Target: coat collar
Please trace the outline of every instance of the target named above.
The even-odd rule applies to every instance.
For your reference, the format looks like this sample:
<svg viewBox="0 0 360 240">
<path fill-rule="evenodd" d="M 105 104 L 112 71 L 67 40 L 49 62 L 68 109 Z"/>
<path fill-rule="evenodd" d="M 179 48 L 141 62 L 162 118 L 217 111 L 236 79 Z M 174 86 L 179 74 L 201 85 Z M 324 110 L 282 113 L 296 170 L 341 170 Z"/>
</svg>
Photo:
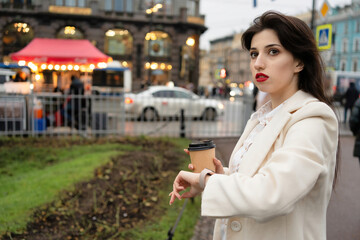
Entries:
<svg viewBox="0 0 360 240">
<path fill-rule="evenodd" d="M 256 136 L 255 140 L 252 145 L 244 156 L 241 162 L 239 169 L 239 173 L 244 173 L 250 176 L 254 175 L 257 171 L 266 157 L 275 141 L 278 136 L 285 125 L 290 119 L 291 115 L 295 112 L 300 108 L 310 102 L 318 100 L 309 94 L 299 90 L 294 95 L 289 98 L 282 108 L 277 113 L 272 119 L 268 125 Z M 258 123 L 258 119 L 250 119 L 247 124 L 241 137 L 235 147 L 231 155 L 229 166 L 231 166 L 231 162 L 235 154 L 243 144 L 246 139 L 250 133 Z"/>
</svg>

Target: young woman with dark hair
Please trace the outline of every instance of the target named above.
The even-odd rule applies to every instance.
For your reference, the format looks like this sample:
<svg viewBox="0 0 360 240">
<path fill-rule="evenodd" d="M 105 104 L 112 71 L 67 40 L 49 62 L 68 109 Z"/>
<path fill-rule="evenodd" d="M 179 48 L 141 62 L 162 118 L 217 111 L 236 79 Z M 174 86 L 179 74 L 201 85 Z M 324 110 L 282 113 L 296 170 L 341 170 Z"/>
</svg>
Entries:
<svg viewBox="0 0 360 240">
<path fill-rule="evenodd" d="M 251 116 L 230 158 L 229 167 L 225 168 L 218 159 L 214 158 L 215 172 L 205 169 L 198 173 L 180 171 L 173 184 L 173 190 L 170 194 L 170 205 L 177 199 L 193 197 L 202 192 L 201 215 L 217 218 L 214 231 L 214 239 L 228 239 L 305 240 L 309 239 L 326 240 L 326 213 L 332 190 L 335 173 L 338 143 L 338 120 L 325 93 L 323 67 L 313 34 L 307 25 L 299 19 L 276 12 L 270 11 L 255 19 L 253 24 L 242 36 L 242 44 L 250 53 L 250 66 L 255 85 L 262 91 L 267 93 L 271 100 L 265 104 Z M 180 194 L 184 190 L 190 187 L 190 191 Z M 189 169 L 193 171 L 194 167 L 190 164 Z"/>
</svg>

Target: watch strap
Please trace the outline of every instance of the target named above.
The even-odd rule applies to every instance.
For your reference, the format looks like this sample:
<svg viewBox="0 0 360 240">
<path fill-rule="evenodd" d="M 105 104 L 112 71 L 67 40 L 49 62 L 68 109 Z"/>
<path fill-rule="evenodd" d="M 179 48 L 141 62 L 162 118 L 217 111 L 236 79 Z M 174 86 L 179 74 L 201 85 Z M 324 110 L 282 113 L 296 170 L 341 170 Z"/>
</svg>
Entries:
<svg viewBox="0 0 360 240">
<path fill-rule="evenodd" d="M 204 169 L 200 172 L 199 183 L 200 186 L 202 190 L 203 189 L 205 188 L 205 179 L 207 175 L 211 176 L 212 175 L 215 173 L 211 170 L 206 168 Z"/>
</svg>

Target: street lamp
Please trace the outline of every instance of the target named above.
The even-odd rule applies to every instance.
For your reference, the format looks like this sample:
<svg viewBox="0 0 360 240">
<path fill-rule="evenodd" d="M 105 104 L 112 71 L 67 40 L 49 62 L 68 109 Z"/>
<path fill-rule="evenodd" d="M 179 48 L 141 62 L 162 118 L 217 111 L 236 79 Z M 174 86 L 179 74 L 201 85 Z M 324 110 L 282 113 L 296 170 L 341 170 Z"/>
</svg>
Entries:
<svg viewBox="0 0 360 240">
<path fill-rule="evenodd" d="M 146 13 L 148 14 L 152 14 L 152 13 L 156 12 L 163 7 L 163 5 L 159 3 L 154 6 L 148 9 L 146 9 Z M 153 3 L 152 4 L 153 6 Z"/>
<path fill-rule="evenodd" d="M 153 20 L 153 13 L 159 12 L 157 11 L 163 7 L 163 5 L 159 3 L 158 3 L 154 5 L 154 1 L 152 0 L 152 2 L 151 4 L 153 7 L 146 9 L 146 14 L 150 15 L 149 30 L 149 34 L 150 34 L 152 30 Z M 150 63 L 151 66 L 151 59 L 150 55 L 151 51 L 151 46 L 152 36 L 150 36 L 150 37 L 148 40 L 148 61 L 146 61 Z M 148 77 L 147 84 L 150 85 L 151 83 L 151 72 L 152 70 L 150 66 L 148 69 Z"/>
</svg>

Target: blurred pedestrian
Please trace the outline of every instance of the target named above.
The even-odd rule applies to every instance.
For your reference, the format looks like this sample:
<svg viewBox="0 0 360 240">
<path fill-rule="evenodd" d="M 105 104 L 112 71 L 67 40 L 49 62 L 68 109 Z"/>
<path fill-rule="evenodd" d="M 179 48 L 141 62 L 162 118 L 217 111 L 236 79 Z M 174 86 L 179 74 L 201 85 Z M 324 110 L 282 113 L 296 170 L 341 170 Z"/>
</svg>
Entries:
<svg viewBox="0 0 360 240">
<path fill-rule="evenodd" d="M 26 72 L 22 70 L 21 70 L 17 72 L 15 76 L 14 82 L 26 82 L 28 78 Z"/>
<path fill-rule="evenodd" d="M 355 84 L 354 82 L 350 82 L 349 87 L 343 96 L 343 99 L 345 99 L 344 110 L 344 116 L 343 123 L 346 123 L 347 119 L 347 114 L 348 110 L 350 110 L 350 114 L 352 114 L 352 109 L 356 100 L 359 98 L 359 91 L 356 89 Z"/>
<path fill-rule="evenodd" d="M 228 167 L 223 167 L 220 160 L 214 158 L 215 172 L 205 169 L 198 173 L 180 171 L 173 184 L 173 190 L 170 194 L 170 205 L 177 199 L 193 197 L 202 192 L 201 215 L 217 218 L 214 231 L 214 239 L 231 239 L 304 240 L 312 239 L 326 240 L 326 213 L 331 194 L 336 178 L 336 169 L 338 141 L 338 122 L 335 114 L 331 107 L 331 101 L 325 96 L 323 66 L 312 31 L 303 21 L 297 18 L 270 11 L 255 19 L 253 25 L 242 34 L 242 46 L 250 52 L 250 67 L 254 83 L 260 90 L 269 94 L 271 100 L 252 115 L 232 153 Z M 193 165 L 189 164 L 189 170 L 195 169 Z M 189 192 L 179 193 L 190 187 Z"/>
<path fill-rule="evenodd" d="M 356 136 L 354 145 L 353 156 L 358 158 L 359 160 L 359 165 L 360 163 L 360 99 L 357 99 L 353 107 L 349 122 L 350 126 L 350 128 L 354 136 Z"/>
<path fill-rule="evenodd" d="M 72 75 L 71 78 L 71 83 L 69 91 L 70 91 L 70 94 L 79 95 L 84 95 L 84 83 L 78 78 L 74 75 Z"/>
<path fill-rule="evenodd" d="M 71 78 L 71 83 L 69 91 L 70 97 L 65 107 L 67 113 L 66 118 L 71 120 L 67 122 L 70 126 L 74 126 L 75 128 L 85 130 L 86 126 L 85 123 L 87 114 L 90 110 L 90 104 L 86 104 L 86 100 L 83 96 L 85 93 L 84 83 L 78 78 L 74 75 L 72 75 Z"/>
</svg>

